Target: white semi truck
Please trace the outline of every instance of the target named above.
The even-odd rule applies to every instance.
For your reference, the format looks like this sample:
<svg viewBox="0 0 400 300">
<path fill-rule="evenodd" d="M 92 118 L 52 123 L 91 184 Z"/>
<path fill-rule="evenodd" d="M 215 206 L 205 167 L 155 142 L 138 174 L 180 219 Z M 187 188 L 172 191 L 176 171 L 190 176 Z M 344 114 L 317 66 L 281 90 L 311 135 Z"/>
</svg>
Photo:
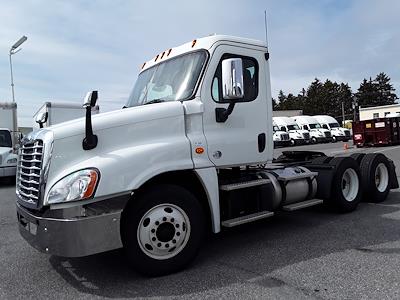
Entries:
<svg viewBox="0 0 400 300">
<path fill-rule="evenodd" d="M 331 131 L 332 138 L 333 142 L 340 141 L 348 142 L 351 138 L 351 135 L 350 130 L 345 128 L 341 127 L 336 119 L 330 116 L 326 115 L 317 115 L 313 117 L 321 124 L 321 126 L 324 128 Z"/>
<path fill-rule="evenodd" d="M 91 116 L 91 109 L 97 101 L 97 91 L 90 92 L 85 99 L 86 117 L 35 131 L 25 138 L 19 154 L 17 193 L 17 213 L 21 235 L 35 248 L 46 253 L 67 257 L 79 257 L 123 247 L 128 260 L 136 270 L 149 275 L 167 274 L 184 268 L 195 258 L 207 231 L 217 233 L 224 229 L 270 217 L 282 211 L 291 211 L 322 203 L 338 212 L 350 212 L 356 209 L 362 198 L 374 201 L 384 201 L 390 189 L 398 187 L 394 163 L 382 154 L 359 155 L 355 157 L 328 157 L 318 152 L 288 152 L 274 161 L 273 154 L 272 105 L 269 68 L 269 54 L 265 43 L 244 38 L 216 35 L 195 40 L 178 47 L 166 50 L 144 64 L 135 85 L 124 109 Z"/>
<path fill-rule="evenodd" d="M 292 146 L 306 144 L 310 143 L 310 132 L 307 130 L 301 129 L 298 125 L 292 118 L 288 117 L 273 117 L 273 122 L 279 127 L 281 131 L 284 131 L 288 133 L 290 138 L 291 144 Z"/>
<path fill-rule="evenodd" d="M 273 139 L 274 147 L 287 146 L 291 145 L 291 142 L 290 137 L 288 133 L 284 131 L 281 131 L 279 127 L 275 124 L 273 124 Z"/>
<path fill-rule="evenodd" d="M 332 140 L 331 131 L 322 127 L 315 118 L 306 115 L 303 115 L 299 116 L 291 117 L 298 125 L 301 129 L 309 131 L 310 135 L 311 142 L 314 143 L 318 143 L 331 142 Z"/>
<path fill-rule="evenodd" d="M 16 173 L 17 159 L 16 149 L 18 141 L 17 126 L 17 103 L 0 103 L 0 177 L 8 177 L 15 176 Z"/>
<path fill-rule="evenodd" d="M 85 116 L 85 110 L 81 104 L 68 102 L 45 102 L 33 116 L 34 122 L 33 127 L 47 127 L 74 119 L 81 118 Z M 92 108 L 92 114 L 99 114 L 99 106 L 97 105 Z"/>
</svg>

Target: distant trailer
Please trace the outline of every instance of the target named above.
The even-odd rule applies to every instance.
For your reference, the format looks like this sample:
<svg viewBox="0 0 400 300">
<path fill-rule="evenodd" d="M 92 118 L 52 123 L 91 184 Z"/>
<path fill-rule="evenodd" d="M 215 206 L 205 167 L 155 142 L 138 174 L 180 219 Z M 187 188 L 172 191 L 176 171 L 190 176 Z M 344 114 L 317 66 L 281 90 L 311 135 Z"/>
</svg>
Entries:
<svg viewBox="0 0 400 300">
<path fill-rule="evenodd" d="M 393 118 L 380 118 L 368 120 L 360 121 L 353 122 L 352 126 L 353 132 L 353 139 L 354 143 L 357 147 L 374 146 L 379 146 L 400 144 L 400 117 Z"/>
</svg>

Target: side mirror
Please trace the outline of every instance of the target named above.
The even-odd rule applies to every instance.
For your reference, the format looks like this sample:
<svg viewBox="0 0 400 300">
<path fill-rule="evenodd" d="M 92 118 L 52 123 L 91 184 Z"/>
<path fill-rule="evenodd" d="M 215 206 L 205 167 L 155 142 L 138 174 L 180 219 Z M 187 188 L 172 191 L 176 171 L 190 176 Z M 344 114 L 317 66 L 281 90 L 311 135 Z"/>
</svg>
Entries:
<svg viewBox="0 0 400 300">
<path fill-rule="evenodd" d="M 84 99 L 84 103 L 83 106 L 86 107 L 94 107 L 96 104 L 98 97 L 98 91 L 92 91 L 87 93 Z"/>
<path fill-rule="evenodd" d="M 43 124 L 47 122 L 48 116 L 48 112 L 40 112 L 42 113 L 38 113 L 38 115 L 36 117 L 35 122 L 39 124 L 40 128 L 43 128 Z"/>
<path fill-rule="evenodd" d="M 240 99 L 244 97 L 244 89 L 243 72 L 243 68 L 242 59 L 238 58 L 233 58 L 229 59 L 222 60 L 222 85 L 223 99 L 229 100 L 233 100 Z"/>
</svg>

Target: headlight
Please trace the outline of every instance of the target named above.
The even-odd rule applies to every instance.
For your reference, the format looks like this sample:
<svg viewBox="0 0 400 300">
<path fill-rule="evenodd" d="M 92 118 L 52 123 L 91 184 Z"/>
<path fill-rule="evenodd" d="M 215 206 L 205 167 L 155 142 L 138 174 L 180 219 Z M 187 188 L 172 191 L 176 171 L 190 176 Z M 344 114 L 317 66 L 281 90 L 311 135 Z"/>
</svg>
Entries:
<svg viewBox="0 0 400 300">
<path fill-rule="evenodd" d="M 13 164 L 17 163 L 17 158 L 11 158 L 13 159 L 9 159 L 7 160 L 7 164 Z"/>
<path fill-rule="evenodd" d="M 53 204 L 63 202 L 67 202 L 87 199 L 92 197 L 96 189 L 99 177 L 99 172 L 95 169 L 84 169 L 71 174 L 65 177 L 59 181 L 51 188 L 47 197 L 47 204 Z"/>
</svg>

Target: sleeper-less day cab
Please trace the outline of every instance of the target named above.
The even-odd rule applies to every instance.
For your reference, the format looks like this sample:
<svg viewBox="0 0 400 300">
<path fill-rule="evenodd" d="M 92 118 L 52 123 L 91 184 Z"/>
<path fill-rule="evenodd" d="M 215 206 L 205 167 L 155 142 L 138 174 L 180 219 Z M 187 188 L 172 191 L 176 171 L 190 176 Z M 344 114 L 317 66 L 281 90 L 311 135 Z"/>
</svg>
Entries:
<svg viewBox="0 0 400 300">
<path fill-rule="evenodd" d="M 136 270 L 151 275 L 167 274 L 182 269 L 194 259 L 203 242 L 205 231 L 217 233 L 226 228 L 270 217 L 283 210 L 290 211 L 322 203 L 342 212 L 354 211 L 361 199 L 363 182 L 374 180 L 366 189 L 372 201 L 383 201 L 390 189 L 397 185 L 393 163 L 383 155 L 352 158 L 333 158 L 312 152 L 287 152 L 277 160 L 273 159 L 272 104 L 269 71 L 269 52 L 264 42 L 241 38 L 216 35 L 195 40 L 181 46 L 164 51 L 145 63 L 124 109 L 91 116 L 91 108 L 96 105 L 97 91 L 90 92 L 85 99 L 86 117 L 35 131 L 24 139 L 20 152 L 17 174 L 17 207 L 20 233 L 32 246 L 43 252 L 59 256 L 74 257 L 84 256 L 123 247 L 127 258 Z M 362 178 L 360 171 L 367 162 L 369 168 Z M 382 176 L 375 177 L 378 168 Z"/>
<path fill-rule="evenodd" d="M 292 118 L 288 117 L 273 117 L 273 122 L 283 131 L 287 132 L 289 135 L 291 142 L 292 145 L 299 145 L 303 144 L 311 142 L 310 141 L 310 132 L 299 127 L 298 125 Z"/>
<path fill-rule="evenodd" d="M 315 115 L 317 116 L 313 116 L 321 125 L 323 128 L 331 131 L 333 142 L 340 141 L 348 142 L 351 138 L 351 134 L 349 129 L 341 127 L 336 119 L 330 116 L 326 115 Z"/>
<path fill-rule="evenodd" d="M 332 138 L 330 130 L 324 128 L 320 125 L 316 119 L 311 116 L 303 115 L 299 116 L 291 117 L 298 125 L 301 129 L 310 131 L 310 138 L 312 143 L 328 142 L 332 142 Z"/>
</svg>

